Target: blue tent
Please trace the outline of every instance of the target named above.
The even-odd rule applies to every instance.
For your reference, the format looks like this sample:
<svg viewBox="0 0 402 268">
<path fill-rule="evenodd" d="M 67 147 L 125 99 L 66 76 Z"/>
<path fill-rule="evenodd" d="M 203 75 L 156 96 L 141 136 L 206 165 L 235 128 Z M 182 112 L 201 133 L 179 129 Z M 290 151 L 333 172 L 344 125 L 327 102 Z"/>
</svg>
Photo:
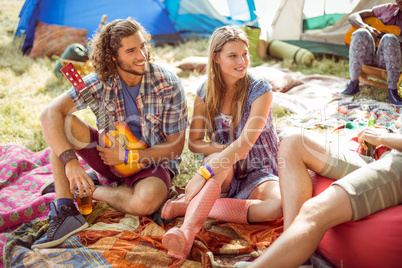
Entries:
<svg viewBox="0 0 402 268">
<path fill-rule="evenodd" d="M 27 55 L 32 47 L 34 38 L 36 21 L 38 20 L 45 23 L 61 25 L 84 29 L 88 29 L 88 39 L 92 36 L 98 28 L 100 22 L 103 14 L 107 15 L 108 21 L 116 19 L 124 19 L 130 17 L 140 22 L 151 34 L 155 45 L 167 43 L 172 44 L 176 44 L 182 40 L 175 27 L 168 17 L 166 9 L 160 0 L 117 0 L 113 1 L 107 0 L 88 1 L 82 0 L 26 0 L 21 10 L 19 23 L 16 32 L 16 36 L 21 36 L 25 38 L 22 47 L 22 51 Z"/>
<path fill-rule="evenodd" d="M 216 0 L 212 1 L 208 0 L 164 0 L 164 4 L 169 14 L 169 17 L 174 24 L 176 28 L 182 36 L 189 36 L 193 35 L 200 36 L 210 36 L 216 28 L 226 25 L 242 25 L 246 24 L 250 25 L 259 26 L 256 22 L 257 17 L 255 13 L 256 8 L 253 0 Z"/>
</svg>

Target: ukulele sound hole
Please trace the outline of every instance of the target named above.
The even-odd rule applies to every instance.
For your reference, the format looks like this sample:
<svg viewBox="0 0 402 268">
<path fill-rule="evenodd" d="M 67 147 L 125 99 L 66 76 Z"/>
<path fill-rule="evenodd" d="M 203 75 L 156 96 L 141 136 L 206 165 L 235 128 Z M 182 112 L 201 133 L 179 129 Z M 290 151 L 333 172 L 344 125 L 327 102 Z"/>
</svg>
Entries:
<svg viewBox="0 0 402 268">
<path fill-rule="evenodd" d="M 122 147 L 126 149 L 128 146 L 129 142 L 126 136 L 122 134 L 117 134 L 115 137 L 115 138 L 119 143 Z"/>
</svg>

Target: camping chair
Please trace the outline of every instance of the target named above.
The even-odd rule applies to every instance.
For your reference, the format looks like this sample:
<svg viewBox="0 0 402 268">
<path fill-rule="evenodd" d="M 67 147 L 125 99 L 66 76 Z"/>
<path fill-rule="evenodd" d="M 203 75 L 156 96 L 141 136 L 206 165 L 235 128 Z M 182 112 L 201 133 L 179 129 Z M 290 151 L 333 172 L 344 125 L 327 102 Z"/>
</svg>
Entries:
<svg viewBox="0 0 402 268">
<path fill-rule="evenodd" d="M 387 73 L 385 69 L 380 68 L 367 65 L 363 64 L 362 66 L 361 73 L 359 79 L 359 81 L 365 84 L 381 88 L 388 89 L 387 78 Z M 399 78 L 398 84 L 398 88 L 400 88 L 401 87 L 402 73 Z"/>
</svg>

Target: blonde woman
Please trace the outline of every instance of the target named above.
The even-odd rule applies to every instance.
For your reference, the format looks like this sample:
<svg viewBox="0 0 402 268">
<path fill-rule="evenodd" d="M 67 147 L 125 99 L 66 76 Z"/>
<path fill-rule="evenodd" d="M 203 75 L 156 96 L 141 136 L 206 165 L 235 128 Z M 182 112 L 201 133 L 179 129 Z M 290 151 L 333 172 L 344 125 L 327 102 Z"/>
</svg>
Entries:
<svg viewBox="0 0 402 268">
<path fill-rule="evenodd" d="M 199 89 L 195 100 L 193 117 L 190 129 L 189 147 L 192 152 L 205 156 L 203 164 L 186 186 L 185 195 L 175 200 L 168 200 L 162 210 L 162 218 L 169 219 L 185 215 L 184 224 L 179 228 L 172 228 L 165 235 L 162 242 L 169 251 L 169 255 L 178 258 L 186 258 L 191 249 L 195 235 L 201 228 L 208 217 L 219 220 L 244 224 L 276 220 L 282 216 L 280 193 L 278 179 L 278 164 L 277 159 L 278 143 L 272 122 L 271 107 L 273 96 L 270 84 L 265 80 L 256 78 L 248 74 L 249 57 L 247 37 L 241 28 L 234 26 L 224 26 L 215 31 L 209 40 L 209 56 L 207 72 L 207 79 Z M 221 193 L 226 194 L 226 198 L 218 198 Z"/>
</svg>

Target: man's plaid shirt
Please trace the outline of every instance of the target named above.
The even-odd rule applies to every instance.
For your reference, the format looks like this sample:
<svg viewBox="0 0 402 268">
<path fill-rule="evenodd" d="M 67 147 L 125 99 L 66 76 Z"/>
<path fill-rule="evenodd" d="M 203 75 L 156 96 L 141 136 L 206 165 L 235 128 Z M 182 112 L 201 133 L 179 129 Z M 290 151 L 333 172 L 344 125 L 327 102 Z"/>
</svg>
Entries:
<svg viewBox="0 0 402 268">
<path fill-rule="evenodd" d="M 147 145 L 151 147 L 165 141 L 167 136 L 177 134 L 184 131 L 188 125 L 188 116 L 186 99 L 184 90 L 178 77 L 174 74 L 162 67 L 154 64 L 150 64 L 150 71 L 143 76 L 138 96 L 136 100 L 140 115 L 142 139 Z M 127 120 L 125 110 L 124 102 L 120 77 L 117 73 L 105 83 L 100 82 L 96 74 L 92 73 L 83 79 L 88 90 L 92 95 L 99 106 L 100 110 L 105 111 L 113 122 L 124 122 Z M 81 95 L 72 87 L 67 93 L 74 102 L 79 111 L 88 107 Z M 99 130 L 103 129 L 97 120 L 97 126 Z"/>
</svg>

